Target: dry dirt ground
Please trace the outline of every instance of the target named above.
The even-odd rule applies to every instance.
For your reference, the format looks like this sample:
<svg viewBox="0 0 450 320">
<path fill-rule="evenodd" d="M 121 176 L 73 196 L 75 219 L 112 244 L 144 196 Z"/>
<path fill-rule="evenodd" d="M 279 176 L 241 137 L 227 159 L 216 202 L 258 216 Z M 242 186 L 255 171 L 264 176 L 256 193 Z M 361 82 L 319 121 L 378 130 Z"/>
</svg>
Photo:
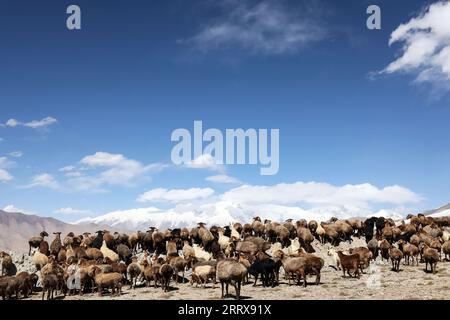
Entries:
<svg viewBox="0 0 450 320">
<path fill-rule="evenodd" d="M 402 262 L 399 273 L 391 271 L 391 262 L 381 262 L 379 257 L 375 263 L 358 279 L 352 278 L 343 278 L 342 271 L 338 271 L 328 266 L 333 262 L 327 254 L 328 245 L 322 246 L 316 241 L 313 245 L 318 256 L 324 258 L 325 264 L 321 276 L 321 282 L 318 286 L 314 285 L 315 276 L 307 278 L 309 285 L 305 288 L 299 285 L 288 285 L 281 270 L 280 280 L 281 284 L 273 288 L 263 288 L 258 280 L 258 286 L 253 287 L 253 278 L 249 284 L 242 287 L 241 292 L 242 299 L 272 300 L 310 299 L 314 300 L 323 299 L 450 299 L 450 262 L 438 262 L 436 275 L 424 271 L 425 266 L 422 262 L 417 266 L 406 266 Z M 187 300 L 191 299 L 204 300 L 211 300 L 220 299 L 221 291 L 219 283 L 214 290 L 211 283 L 207 284 L 206 288 L 192 286 L 188 283 L 180 284 L 171 281 L 171 290 L 165 294 L 160 287 L 138 287 L 134 289 L 129 289 L 129 285 L 124 285 L 121 296 L 111 296 L 107 294 L 100 298 L 97 294 L 85 294 L 81 296 L 65 296 L 66 300 L 100 299 L 125 300 L 141 299 L 146 300 L 162 299 Z M 351 244 L 342 242 L 338 248 L 345 250 L 351 247 L 364 246 L 365 242 L 361 239 L 355 239 Z M 30 299 L 41 299 L 41 293 L 35 293 Z M 234 296 L 234 288 L 230 285 L 229 293 Z M 190 271 L 186 277 L 190 280 Z M 62 296 L 57 298 L 62 300 Z"/>
</svg>

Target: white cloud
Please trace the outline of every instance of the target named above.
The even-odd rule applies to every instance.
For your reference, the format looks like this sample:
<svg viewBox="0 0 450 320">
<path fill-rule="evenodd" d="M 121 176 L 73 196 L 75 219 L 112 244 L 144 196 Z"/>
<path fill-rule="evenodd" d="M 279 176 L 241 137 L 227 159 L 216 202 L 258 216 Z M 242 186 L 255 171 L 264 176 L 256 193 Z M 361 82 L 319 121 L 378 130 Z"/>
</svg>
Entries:
<svg viewBox="0 0 450 320">
<path fill-rule="evenodd" d="M 6 212 L 13 213 L 21 213 L 29 215 L 35 215 L 38 213 L 31 211 L 29 211 L 24 209 L 18 208 L 11 204 L 6 206 L 2 209 L 2 210 Z"/>
<path fill-rule="evenodd" d="M 57 123 L 57 119 L 56 119 L 52 117 L 47 117 L 40 120 L 33 120 L 29 122 L 22 122 L 15 119 L 10 119 L 6 122 L 6 126 L 13 127 L 19 126 L 23 126 L 28 127 L 33 129 L 44 128 L 56 123 Z"/>
<path fill-rule="evenodd" d="M 388 65 L 381 73 L 392 73 L 403 72 L 416 74 L 416 83 L 429 83 L 438 89 L 450 90 L 450 2 L 446 1 L 440 1 L 430 5 L 416 17 L 412 18 L 409 22 L 399 25 L 392 33 L 389 41 L 389 45 L 397 43 L 402 44 L 400 56 Z"/>
<path fill-rule="evenodd" d="M 77 168 L 74 166 L 66 166 L 61 168 L 57 171 L 64 172 L 69 172 L 74 170 Z"/>
<path fill-rule="evenodd" d="M 79 163 L 84 166 L 78 168 L 70 165 L 59 170 L 66 173 L 69 178 L 67 182 L 71 188 L 101 192 L 105 191 L 104 186 L 131 186 L 147 178 L 149 174 L 158 172 L 164 169 L 166 165 L 160 163 L 156 163 L 145 165 L 135 160 L 127 158 L 121 154 L 113 154 L 105 152 L 96 152 L 95 154 L 84 157 Z"/>
<path fill-rule="evenodd" d="M 5 170 L 0 168 L 0 182 L 7 182 L 13 179 L 13 177 L 9 172 Z"/>
<path fill-rule="evenodd" d="M 64 208 L 60 208 L 54 211 L 54 213 L 66 215 L 88 215 L 93 213 L 89 210 L 73 209 L 75 208 L 69 207 L 62 207 Z"/>
<path fill-rule="evenodd" d="M 218 175 L 210 176 L 206 178 L 207 181 L 215 183 L 230 184 L 238 184 L 242 182 L 237 179 L 238 178 L 227 176 L 229 175 L 222 174 L 224 175 Z"/>
<path fill-rule="evenodd" d="M 239 0 L 241 1 L 230 1 L 223 3 L 223 14 L 210 22 L 204 29 L 194 36 L 188 39 L 181 40 L 177 42 L 190 44 L 202 52 L 207 52 L 217 49 L 235 47 L 243 49 L 252 54 L 266 54 L 275 55 L 296 52 L 300 49 L 312 43 L 323 39 L 325 35 L 324 29 L 318 22 L 316 16 L 320 11 L 307 6 L 303 8 L 296 7 L 293 9 L 282 1 L 265 0 L 259 1 Z M 304 3 L 298 2 L 294 5 L 301 5 Z"/>
<path fill-rule="evenodd" d="M 327 183 L 307 182 L 296 182 L 294 183 L 282 183 L 270 186 L 257 186 L 245 185 L 229 190 L 223 194 L 222 199 L 229 201 L 240 203 L 257 204 L 265 203 L 276 204 L 291 204 L 304 203 L 309 205 L 322 206 L 331 205 L 336 206 L 350 206 L 364 208 L 368 208 L 373 203 L 385 203 L 399 205 L 412 202 L 419 202 L 423 198 L 406 188 L 395 185 L 385 187 L 381 189 L 368 183 L 356 185 L 335 186 Z"/>
<path fill-rule="evenodd" d="M 186 167 L 190 168 L 201 169 L 207 169 L 217 171 L 222 171 L 223 169 L 223 165 L 221 165 L 217 164 L 214 158 L 211 154 L 202 154 L 195 159 L 190 161 L 186 163 Z"/>
<path fill-rule="evenodd" d="M 23 156 L 23 152 L 21 151 L 14 151 L 8 154 L 11 156 L 14 157 L 21 157 Z"/>
<path fill-rule="evenodd" d="M 52 189 L 59 189 L 60 187 L 59 183 L 58 183 L 52 175 L 47 173 L 44 173 L 33 176 L 30 183 L 22 187 L 25 188 L 29 188 L 40 187 Z"/>
<path fill-rule="evenodd" d="M 174 189 L 157 188 L 148 191 L 142 194 L 138 197 L 137 201 L 142 202 L 146 202 L 150 201 L 155 202 L 171 202 L 175 203 L 180 202 L 208 198 L 214 194 L 214 190 L 210 188 L 201 188 L 179 189 Z"/>
</svg>

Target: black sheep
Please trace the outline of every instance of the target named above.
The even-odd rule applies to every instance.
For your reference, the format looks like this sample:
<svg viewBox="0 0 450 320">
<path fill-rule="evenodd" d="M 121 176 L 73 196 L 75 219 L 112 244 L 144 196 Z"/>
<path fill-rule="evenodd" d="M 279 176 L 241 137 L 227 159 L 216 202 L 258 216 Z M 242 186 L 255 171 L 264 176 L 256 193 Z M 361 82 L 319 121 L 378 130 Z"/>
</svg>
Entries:
<svg viewBox="0 0 450 320">
<path fill-rule="evenodd" d="M 92 243 L 92 248 L 95 248 L 100 249 L 102 247 L 103 241 L 103 236 L 104 232 L 99 230 L 99 231 L 95 232 L 97 233 L 97 235 L 94 239 Z"/>
<path fill-rule="evenodd" d="M 249 267 L 248 272 L 251 275 L 255 277 L 255 281 L 253 286 L 256 286 L 257 281 L 260 274 L 263 286 L 264 287 L 272 286 L 273 288 L 275 285 L 275 271 L 277 267 L 275 261 L 269 258 L 269 259 L 260 260 L 258 259 Z"/>
</svg>

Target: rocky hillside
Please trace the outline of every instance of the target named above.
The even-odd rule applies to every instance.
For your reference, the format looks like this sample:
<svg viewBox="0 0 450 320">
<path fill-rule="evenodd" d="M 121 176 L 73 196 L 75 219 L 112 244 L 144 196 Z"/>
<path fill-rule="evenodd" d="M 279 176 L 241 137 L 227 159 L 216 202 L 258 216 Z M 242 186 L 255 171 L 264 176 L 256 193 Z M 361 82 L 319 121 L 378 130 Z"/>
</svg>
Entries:
<svg viewBox="0 0 450 320">
<path fill-rule="evenodd" d="M 0 250 L 9 251 L 28 252 L 28 239 L 33 236 L 37 235 L 44 230 L 50 235 L 50 240 L 53 240 L 53 232 L 60 231 L 64 235 L 71 231 L 75 233 L 92 232 L 101 229 L 105 229 L 105 227 L 93 223 L 87 224 L 79 224 L 75 225 L 66 223 L 53 218 L 46 217 L 42 217 L 20 213 L 13 213 L 0 210 Z M 109 227 L 108 230 L 115 231 Z"/>
</svg>

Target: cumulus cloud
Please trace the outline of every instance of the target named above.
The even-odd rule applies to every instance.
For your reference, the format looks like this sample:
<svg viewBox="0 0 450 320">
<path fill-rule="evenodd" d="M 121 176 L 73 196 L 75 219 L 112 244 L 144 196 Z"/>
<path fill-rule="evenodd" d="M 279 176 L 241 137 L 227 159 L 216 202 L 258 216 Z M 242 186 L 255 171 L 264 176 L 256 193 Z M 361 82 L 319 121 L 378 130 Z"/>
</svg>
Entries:
<svg viewBox="0 0 450 320">
<path fill-rule="evenodd" d="M 222 171 L 223 169 L 223 165 L 217 164 L 214 158 L 211 154 L 203 154 L 192 160 L 188 162 L 187 162 L 185 166 L 189 168 L 202 169 L 207 169 L 217 171 Z"/>
<path fill-rule="evenodd" d="M 230 48 L 235 48 L 243 49 L 251 54 L 260 54 L 277 55 L 296 52 L 300 49 L 310 44 L 323 39 L 325 35 L 324 27 L 320 25 L 315 17 L 319 13 L 307 6 L 293 8 L 282 1 L 267 0 L 259 1 L 241 0 L 243 1 L 228 1 L 222 4 L 223 13 L 218 17 L 216 17 L 199 32 L 191 38 L 180 40 L 178 42 L 192 45 L 201 52 L 209 52 L 217 49 Z M 300 1 L 295 5 L 302 5 Z"/>
<path fill-rule="evenodd" d="M 446 1 L 440 1 L 430 5 L 417 16 L 409 20 L 409 22 L 400 25 L 392 32 L 389 42 L 389 46 L 398 43 L 402 45 L 399 57 L 389 64 L 381 73 L 385 73 L 389 74 L 401 72 L 414 74 L 416 83 L 430 83 L 436 88 L 441 89 L 450 90 L 450 2 Z"/>
<path fill-rule="evenodd" d="M 66 215 L 88 215 L 93 213 L 89 210 L 73 209 L 75 208 L 69 207 L 62 207 L 64 208 L 60 208 L 54 211 L 54 213 Z"/>
<path fill-rule="evenodd" d="M 234 177 L 232 177 L 224 174 L 222 175 L 216 175 L 207 177 L 206 180 L 207 181 L 215 183 L 226 184 L 237 184 L 241 183 L 241 181 Z"/>
<path fill-rule="evenodd" d="M 296 182 L 294 183 L 283 183 L 270 186 L 260 186 L 244 185 L 230 190 L 224 193 L 222 197 L 225 200 L 239 203 L 258 204 L 262 203 L 281 204 L 294 204 L 303 203 L 309 205 L 321 206 L 326 205 L 349 206 L 367 208 L 373 203 L 379 203 L 400 205 L 405 203 L 418 202 L 422 200 L 420 196 L 408 189 L 397 185 L 388 186 L 381 189 L 368 183 L 356 185 L 351 185 L 337 186 L 326 183 L 308 182 Z"/>
<path fill-rule="evenodd" d="M 44 173 L 33 176 L 30 183 L 22 187 L 25 188 L 29 188 L 40 187 L 52 189 L 59 189 L 60 185 L 51 174 L 47 173 Z"/>
<path fill-rule="evenodd" d="M 179 202 L 195 200 L 208 198 L 214 194 L 214 190 L 210 188 L 201 188 L 179 189 L 174 189 L 157 188 L 148 191 L 142 194 L 138 197 L 137 201 L 142 202 L 171 202 L 175 203 Z"/>
<path fill-rule="evenodd" d="M 5 125 L 10 127 L 14 127 L 21 126 L 28 127 L 34 129 L 45 128 L 53 124 L 57 123 L 57 119 L 56 119 L 52 117 L 46 117 L 40 120 L 33 120 L 29 122 L 22 122 L 16 119 L 9 119 L 6 123 Z"/>
</svg>

